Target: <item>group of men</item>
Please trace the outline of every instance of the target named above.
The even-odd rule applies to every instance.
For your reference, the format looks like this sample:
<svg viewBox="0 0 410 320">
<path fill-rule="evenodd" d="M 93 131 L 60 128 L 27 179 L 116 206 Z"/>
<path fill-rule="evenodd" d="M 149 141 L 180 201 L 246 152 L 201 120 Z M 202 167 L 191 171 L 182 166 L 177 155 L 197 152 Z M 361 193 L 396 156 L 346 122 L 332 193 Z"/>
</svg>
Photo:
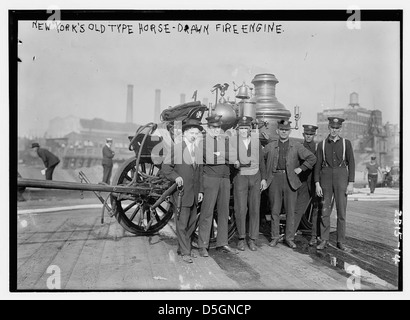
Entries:
<svg viewBox="0 0 410 320">
<path fill-rule="evenodd" d="M 336 205 L 337 215 L 337 248 L 345 250 L 345 236 L 347 195 L 352 193 L 355 174 L 355 161 L 351 142 L 339 136 L 344 119 L 336 117 L 328 117 L 329 136 L 317 144 L 313 141 L 318 127 L 313 125 L 304 125 L 304 143 L 289 139 L 291 131 L 291 122 L 286 120 L 278 120 L 277 129 L 278 139 L 271 141 L 262 149 L 258 133 L 252 132 L 252 118 L 246 116 L 237 120 L 237 135 L 228 136 L 221 130 L 222 124 L 221 117 L 216 114 L 207 118 L 206 130 L 197 119 L 188 119 L 182 126 L 183 137 L 166 156 L 162 168 L 163 176 L 176 183 L 179 191 L 173 194 L 174 203 L 178 205 L 178 213 L 174 215 L 178 242 L 178 252 L 185 262 L 192 263 L 196 255 L 192 250 L 191 237 L 198 224 L 198 247 L 200 256 L 207 257 L 215 209 L 217 214 L 216 250 L 236 254 L 240 251 L 244 251 L 247 243 L 250 251 L 256 251 L 259 229 L 261 192 L 268 189 L 271 218 L 271 239 L 268 246 L 276 247 L 280 239 L 280 216 L 283 207 L 286 214 L 286 223 L 284 243 L 292 249 L 297 247 L 294 241 L 295 234 L 301 220 L 310 202 L 313 206 L 312 215 L 312 232 L 309 244 L 321 250 L 328 246 L 330 230 L 330 219 L 333 198 Z M 228 245 L 229 210 L 231 177 L 233 182 L 235 220 L 238 233 L 238 241 L 236 249 Z M 59 162 L 58 158 L 46 149 L 40 148 L 39 143 L 33 143 L 33 147 L 44 163 L 46 179 L 51 180 L 54 169 Z M 103 182 L 109 185 L 113 165 L 112 160 L 115 153 L 111 148 L 112 139 L 108 138 L 103 149 Z M 197 225 L 197 207 L 201 202 L 201 211 Z M 369 182 L 374 172 L 373 168 L 369 167 Z M 374 182 L 370 187 L 374 191 Z"/>
<path fill-rule="evenodd" d="M 314 207 L 312 221 L 313 225 L 310 245 L 322 250 L 329 244 L 330 220 L 332 198 L 335 199 L 337 214 L 337 247 L 344 251 L 347 195 L 352 193 L 355 171 L 354 155 L 351 142 L 339 136 L 344 119 L 336 117 L 329 117 L 329 134 L 327 138 L 316 145 L 314 138 L 318 127 L 311 125 L 304 125 L 304 143 L 289 139 L 292 122 L 285 120 L 278 121 L 277 133 L 279 138 L 270 142 L 262 149 L 258 134 L 252 132 L 252 118 L 244 116 L 237 121 L 237 135 L 231 136 L 222 133 L 221 126 L 221 116 L 215 115 L 206 118 L 207 122 L 205 131 L 199 120 L 189 119 L 182 125 L 183 138 L 179 145 L 166 155 L 161 171 L 168 180 L 176 182 L 178 189 L 184 192 L 174 192 L 174 204 L 181 197 L 175 221 L 178 244 L 178 252 L 185 262 L 192 263 L 196 255 L 192 249 L 191 237 L 198 224 L 198 247 L 200 256 L 208 257 L 210 235 L 215 209 L 217 214 L 216 250 L 234 254 L 245 250 L 246 242 L 251 251 L 256 251 L 259 229 L 261 192 L 268 189 L 271 218 L 271 238 L 268 246 L 276 247 L 280 239 L 280 216 L 283 206 L 286 213 L 286 228 L 283 242 L 293 250 L 297 247 L 294 241 L 295 233 L 310 201 Z M 238 241 L 236 249 L 228 245 L 228 226 L 231 177 L 233 182 L 235 220 L 238 233 Z M 197 206 L 201 202 L 201 211 L 197 225 Z M 321 207 L 319 220 L 317 208 Z M 182 150 L 180 155 L 174 150 Z"/>
</svg>

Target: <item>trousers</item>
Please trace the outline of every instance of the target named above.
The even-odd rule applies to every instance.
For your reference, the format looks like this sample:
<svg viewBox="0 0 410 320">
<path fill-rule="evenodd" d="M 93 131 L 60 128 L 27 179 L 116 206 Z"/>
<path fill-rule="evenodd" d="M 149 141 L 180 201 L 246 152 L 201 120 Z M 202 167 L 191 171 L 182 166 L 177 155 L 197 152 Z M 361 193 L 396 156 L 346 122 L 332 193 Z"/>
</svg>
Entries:
<svg viewBox="0 0 410 320">
<path fill-rule="evenodd" d="M 329 240 L 330 232 L 330 219 L 332 208 L 331 204 L 332 200 L 334 196 L 336 206 L 337 216 L 337 242 L 345 242 L 346 219 L 347 197 L 346 193 L 348 182 L 348 172 L 346 167 L 338 167 L 334 168 L 326 167 L 322 167 L 320 174 L 320 182 L 323 193 L 323 203 L 320 226 L 321 234 L 321 238 L 324 240 Z"/>
<path fill-rule="evenodd" d="M 259 235 L 260 207 L 260 200 L 261 196 L 260 191 L 261 176 L 259 172 L 254 175 L 236 175 L 233 180 L 234 192 L 234 205 L 236 225 L 239 238 L 246 238 L 246 218 L 249 210 L 249 238 L 256 240 Z"/>
<path fill-rule="evenodd" d="M 295 233 L 294 230 L 294 225 L 295 205 L 297 198 L 297 192 L 291 188 L 287 178 L 287 174 L 284 172 L 282 173 L 278 172 L 273 174 L 273 180 L 269 187 L 269 198 L 271 206 L 271 239 L 280 239 L 280 214 L 283 202 L 286 214 L 286 222 L 285 241 L 293 241 Z"/>
<path fill-rule="evenodd" d="M 112 171 L 113 166 L 107 165 L 103 165 L 103 182 L 110 184 L 110 182 Z"/>
<path fill-rule="evenodd" d="M 198 246 L 200 248 L 208 248 L 211 230 L 213 226 L 213 220 L 215 207 L 216 205 L 217 224 L 216 247 L 228 245 L 228 228 L 229 212 L 230 190 L 230 178 L 214 177 L 204 175 L 203 177 L 204 197 L 201 206 L 201 213 L 199 217 Z"/>
<path fill-rule="evenodd" d="M 191 252 L 191 237 L 196 227 L 197 212 L 197 208 L 195 204 L 190 207 L 181 207 L 181 211 L 179 217 L 179 219 L 175 213 L 174 215 L 178 245 L 179 249 L 183 255 L 189 255 Z"/>
</svg>

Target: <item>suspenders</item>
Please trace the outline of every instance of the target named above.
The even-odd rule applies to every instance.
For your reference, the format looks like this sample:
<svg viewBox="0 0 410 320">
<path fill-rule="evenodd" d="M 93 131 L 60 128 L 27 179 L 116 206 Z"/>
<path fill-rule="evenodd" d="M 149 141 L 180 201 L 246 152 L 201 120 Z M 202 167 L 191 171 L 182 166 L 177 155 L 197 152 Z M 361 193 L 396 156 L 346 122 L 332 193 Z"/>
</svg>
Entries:
<svg viewBox="0 0 410 320">
<path fill-rule="evenodd" d="M 325 141 L 328 139 L 324 139 L 322 143 L 322 147 L 323 157 L 322 167 L 328 166 L 326 162 L 325 151 Z M 345 140 L 346 139 L 342 138 L 343 150 L 342 157 L 342 161 L 339 166 L 340 168 L 345 162 L 345 151 L 346 149 Z"/>
</svg>

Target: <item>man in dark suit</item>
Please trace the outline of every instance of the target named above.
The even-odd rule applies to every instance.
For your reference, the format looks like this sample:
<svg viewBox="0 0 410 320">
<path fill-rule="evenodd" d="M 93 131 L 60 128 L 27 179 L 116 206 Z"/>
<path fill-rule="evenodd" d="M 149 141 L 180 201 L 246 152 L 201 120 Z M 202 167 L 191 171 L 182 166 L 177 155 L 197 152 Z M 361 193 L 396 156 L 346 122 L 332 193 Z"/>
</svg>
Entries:
<svg viewBox="0 0 410 320">
<path fill-rule="evenodd" d="M 345 240 L 346 218 L 347 195 L 353 193 L 353 185 L 355 177 L 355 160 L 352 145 L 350 141 L 341 137 L 340 134 L 342 127 L 342 123 L 346 120 L 338 117 L 328 117 L 329 122 L 328 127 L 330 132 L 327 138 L 318 143 L 317 152 L 317 164 L 314 170 L 314 178 L 317 196 L 321 198 L 323 202 L 320 227 L 321 231 L 321 241 L 317 247 L 318 250 L 322 250 L 327 247 L 329 241 L 330 227 L 331 203 L 333 196 L 335 201 L 337 213 L 337 247 L 343 251 L 347 250 L 344 244 Z"/>
<path fill-rule="evenodd" d="M 113 164 L 113 160 L 112 160 L 115 154 L 115 152 L 111 149 L 113 141 L 110 137 L 106 139 L 106 143 L 104 146 L 102 150 L 103 160 L 102 158 L 103 173 L 103 177 L 102 182 L 110 185 L 110 181 L 112 172 Z"/>
<path fill-rule="evenodd" d="M 177 253 L 182 255 L 182 260 L 188 263 L 193 263 L 192 257 L 197 257 L 191 250 L 191 236 L 194 231 L 196 226 L 197 210 L 197 204 L 203 200 L 203 188 L 202 179 L 203 167 L 201 158 L 201 152 L 199 152 L 197 144 L 197 139 L 201 134 L 203 128 L 197 120 L 193 119 L 188 119 L 182 126 L 183 136 L 182 141 L 174 145 L 172 150 L 165 155 L 165 159 L 162 168 L 163 175 L 168 179 L 176 182 L 178 189 L 173 195 L 173 199 L 176 209 L 174 216 L 178 243 L 178 248 Z M 180 208 L 177 207 L 178 199 L 181 191 L 182 195 Z"/>
<path fill-rule="evenodd" d="M 275 140 L 269 143 L 264 149 L 267 160 L 267 182 L 271 207 L 271 242 L 268 244 L 272 247 L 276 246 L 280 238 L 279 230 L 280 218 L 280 214 L 283 201 L 286 213 L 286 223 L 285 242 L 290 248 L 295 249 L 296 245 L 294 241 L 295 232 L 294 223 L 295 204 L 297 199 L 297 190 L 302 184 L 298 175 L 302 172 L 308 169 L 312 169 L 316 162 L 316 158 L 314 154 L 308 150 L 300 143 L 289 139 L 290 131 L 290 121 L 284 120 L 280 120 L 278 124 L 277 132 L 279 136 L 279 140 Z"/>
<path fill-rule="evenodd" d="M 60 162 L 59 158 L 48 150 L 39 147 L 41 146 L 37 143 L 32 143 L 32 147 L 37 154 L 42 160 L 44 164 L 45 168 L 41 172 L 46 175 L 46 180 L 52 180 L 53 173 L 55 168 L 59 163 Z"/>
</svg>

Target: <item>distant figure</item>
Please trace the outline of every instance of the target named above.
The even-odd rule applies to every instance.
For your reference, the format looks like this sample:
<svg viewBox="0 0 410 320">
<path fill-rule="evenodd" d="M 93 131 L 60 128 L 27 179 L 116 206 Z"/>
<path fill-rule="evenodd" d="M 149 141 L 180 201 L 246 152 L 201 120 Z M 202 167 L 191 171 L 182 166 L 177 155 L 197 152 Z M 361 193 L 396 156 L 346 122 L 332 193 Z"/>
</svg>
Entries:
<svg viewBox="0 0 410 320">
<path fill-rule="evenodd" d="M 364 175 L 368 174 L 367 175 L 367 178 L 370 190 L 370 193 L 373 194 L 375 190 L 377 182 L 378 177 L 378 173 L 382 174 L 381 170 L 379 166 L 376 161 L 376 157 L 375 156 L 371 156 L 371 158 L 370 162 L 366 164 L 365 172 Z"/>
<path fill-rule="evenodd" d="M 104 146 L 102 150 L 103 157 L 102 161 L 103 171 L 103 177 L 102 182 L 105 183 L 109 185 L 111 177 L 113 165 L 113 160 L 112 160 L 115 154 L 115 153 L 111 148 L 113 141 L 110 137 L 106 139 L 106 143 Z"/>
<path fill-rule="evenodd" d="M 60 163 L 60 159 L 55 155 L 46 149 L 40 148 L 40 145 L 37 143 L 32 143 L 32 147 L 37 154 L 42 160 L 44 164 L 45 168 L 45 169 L 41 170 L 41 173 L 46 176 L 46 180 L 52 180 L 53 173 L 56 166 Z"/>
</svg>

